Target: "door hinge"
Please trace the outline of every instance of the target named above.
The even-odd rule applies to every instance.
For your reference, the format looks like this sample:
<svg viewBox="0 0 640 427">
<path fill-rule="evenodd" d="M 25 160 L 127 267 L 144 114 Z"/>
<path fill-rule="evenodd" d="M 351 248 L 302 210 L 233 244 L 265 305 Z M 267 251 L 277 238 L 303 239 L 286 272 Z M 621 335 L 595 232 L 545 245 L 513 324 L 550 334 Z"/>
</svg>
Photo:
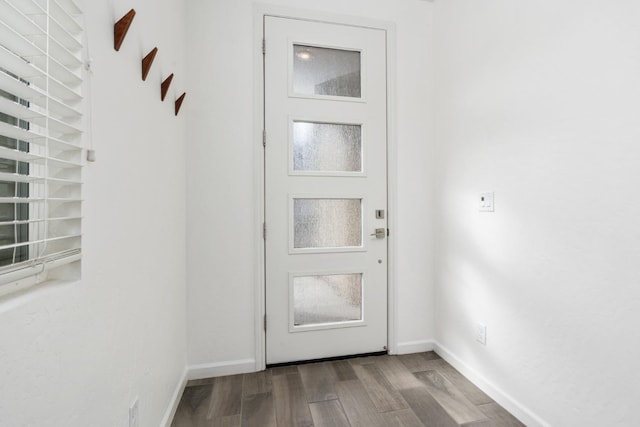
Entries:
<svg viewBox="0 0 640 427">
<path fill-rule="evenodd" d="M 387 237 L 391 236 L 390 235 L 390 229 L 387 229 Z"/>
<path fill-rule="evenodd" d="M 266 41 L 264 37 L 262 40 L 262 52 L 264 56 L 266 53 Z"/>
<path fill-rule="evenodd" d="M 263 240 L 266 240 L 267 229 L 266 226 L 266 222 L 263 222 Z"/>
<path fill-rule="evenodd" d="M 266 333 L 267 329 L 267 316 L 265 313 L 264 318 L 264 330 Z"/>
<path fill-rule="evenodd" d="M 266 147 L 266 142 L 267 138 L 266 134 L 266 130 L 263 130 L 263 136 L 262 141 L 263 147 Z"/>
</svg>

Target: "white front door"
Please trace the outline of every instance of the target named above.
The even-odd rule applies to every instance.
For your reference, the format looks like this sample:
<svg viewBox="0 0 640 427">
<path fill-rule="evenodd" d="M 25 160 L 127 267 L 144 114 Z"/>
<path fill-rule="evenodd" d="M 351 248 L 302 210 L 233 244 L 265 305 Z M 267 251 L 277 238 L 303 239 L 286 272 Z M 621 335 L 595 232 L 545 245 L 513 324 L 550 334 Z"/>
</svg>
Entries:
<svg viewBox="0 0 640 427">
<path fill-rule="evenodd" d="M 267 364 L 385 351 L 387 343 L 387 168 L 386 77 L 386 33 L 382 30 L 267 16 L 264 23 L 265 51 L 265 175 Z"/>
</svg>

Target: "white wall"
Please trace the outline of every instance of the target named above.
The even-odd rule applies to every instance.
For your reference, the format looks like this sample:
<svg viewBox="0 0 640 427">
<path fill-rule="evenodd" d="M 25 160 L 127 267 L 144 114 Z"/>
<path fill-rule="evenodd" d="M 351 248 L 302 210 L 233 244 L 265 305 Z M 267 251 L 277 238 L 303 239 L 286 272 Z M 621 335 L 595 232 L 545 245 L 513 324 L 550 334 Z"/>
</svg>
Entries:
<svg viewBox="0 0 640 427">
<path fill-rule="evenodd" d="M 82 280 L 76 282 L 33 290 L 27 294 L 0 300 L 0 427 L 31 426 L 128 426 L 128 408 L 137 395 L 140 400 L 140 426 L 158 427 L 186 367 L 185 202 L 185 116 L 173 116 L 174 91 L 184 87 L 184 7 L 180 0 L 115 2 L 88 1 L 84 2 L 92 66 L 93 145 L 97 153 L 97 163 L 88 164 L 84 172 L 83 243 Z M 113 22 L 133 7 L 138 13 L 120 52 L 113 50 Z M 147 82 L 140 81 L 140 62 L 141 56 L 157 44 L 159 53 Z M 169 102 L 159 102 L 160 72 L 176 72 Z"/>
<path fill-rule="evenodd" d="M 188 5 L 188 56 L 190 89 L 188 140 L 188 254 L 189 360 L 192 365 L 213 366 L 225 362 L 252 361 L 255 357 L 255 296 L 258 261 L 255 248 L 262 243 L 256 226 L 257 187 L 254 166 L 254 120 L 253 115 L 254 95 L 253 78 L 254 62 L 262 59 L 254 49 L 253 2 L 249 0 L 230 0 L 222 1 L 189 0 Z M 395 22 L 397 31 L 396 132 L 397 154 L 397 231 L 398 287 L 398 339 L 399 343 L 425 345 L 433 336 L 432 281 L 432 243 L 430 203 L 431 191 L 432 84 L 431 25 L 433 4 L 414 0 L 391 1 L 314 1 L 277 0 L 273 4 Z"/>
<path fill-rule="evenodd" d="M 602 2 L 572 0 L 524 2 L 505 0 L 447 0 L 436 2 L 436 134 L 439 190 L 435 205 L 438 211 L 437 340 L 471 370 L 502 390 L 553 426 L 627 426 L 637 424 L 635 407 L 640 400 L 640 338 L 640 269 L 640 200 L 638 196 L 640 145 L 640 84 L 640 3 L 622 0 Z M 478 213 L 476 197 L 482 191 L 495 191 L 495 213 Z M 487 347 L 474 342 L 472 326 L 476 320 L 487 324 Z"/>
</svg>

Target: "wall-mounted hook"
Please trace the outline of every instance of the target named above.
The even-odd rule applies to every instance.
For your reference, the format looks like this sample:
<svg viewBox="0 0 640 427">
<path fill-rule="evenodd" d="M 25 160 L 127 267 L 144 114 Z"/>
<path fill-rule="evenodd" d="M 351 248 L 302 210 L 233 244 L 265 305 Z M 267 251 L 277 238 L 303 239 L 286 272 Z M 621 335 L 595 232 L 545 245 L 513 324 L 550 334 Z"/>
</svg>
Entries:
<svg viewBox="0 0 640 427">
<path fill-rule="evenodd" d="M 161 100 L 164 101 L 170 85 L 174 75 L 173 73 L 167 77 L 161 84 Z"/>
<path fill-rule="evenodd" d="M 114 24 L 114 47 L 117 52 L 120 48 L 128 31 L 131 24 L 136 13 L 134 9 L 131 9 L 130 11 Z"/>
<path fill-rule="evenodd" d="M 175 104 L 175 116 L 177 116 L 181 107 L 183 102 L 186 95 L 186 92 L 176 99 Z"/>
<path fill-rule="evenodd" d="M 145 81 L 147 77 L 154 60 L 156 55 L 158 51 L 158 47 L 156 47 L 153 49 L 143 58 L 142 63 L 142 80 Z"/>
</svg>

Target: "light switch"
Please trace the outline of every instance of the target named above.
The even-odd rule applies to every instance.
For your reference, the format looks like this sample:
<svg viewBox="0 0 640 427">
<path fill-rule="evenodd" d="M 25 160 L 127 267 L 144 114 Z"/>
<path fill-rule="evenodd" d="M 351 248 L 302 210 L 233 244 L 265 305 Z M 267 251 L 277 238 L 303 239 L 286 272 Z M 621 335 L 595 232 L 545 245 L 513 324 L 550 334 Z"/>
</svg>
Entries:
<svg viewBox="0 0 640 427">
<path fill-rule="evenodd" d="M 494 192 L 484 192 L 480 193 L 479 200 L 479 212 L 494 212 Z"/>
</svg>

